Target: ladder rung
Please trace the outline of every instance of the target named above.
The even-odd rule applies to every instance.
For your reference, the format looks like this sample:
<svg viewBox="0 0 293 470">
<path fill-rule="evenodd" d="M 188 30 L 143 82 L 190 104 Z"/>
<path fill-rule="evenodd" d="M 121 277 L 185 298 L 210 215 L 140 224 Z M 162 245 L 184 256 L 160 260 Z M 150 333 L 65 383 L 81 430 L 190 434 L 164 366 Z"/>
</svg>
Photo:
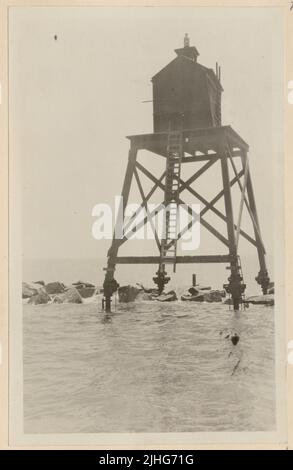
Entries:
<svg viewBox="0 0 293 470">
<path fill-rule="evenodd" d="M 167 151 L 168 153 L 166 165 L 165 190 L 165 200 L 169 207 L 166 216 L 165 238 L 162 242 L 162 254 L 163 262 L 176 265 L 177 241 L 178 236 L 177 231 L 178 209 L 178 193 L 180 182 L 181 163 L 183 155 L 183 137 L 181 131 L 169 132 Z"/>
</svg>

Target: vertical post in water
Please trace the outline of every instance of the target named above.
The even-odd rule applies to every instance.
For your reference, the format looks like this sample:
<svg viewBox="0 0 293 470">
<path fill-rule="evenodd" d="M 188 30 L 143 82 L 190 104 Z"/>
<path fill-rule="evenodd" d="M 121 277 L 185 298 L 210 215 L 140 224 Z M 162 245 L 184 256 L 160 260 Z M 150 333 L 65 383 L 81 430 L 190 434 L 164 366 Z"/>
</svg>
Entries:
<svg viewBox="0 0 293 470">
<path fill-rule="evenodd" d="M 228 159 L 226 147 L 222 145 L 221 150 L 221 164 L 224 195 L 224 199 L 227 222 L 227 230 L 229 245 L 229 252 L 231 259 L 230 265 L 231 273 L 228 279 L 229 283 L 224 285 L 226 291 L 231 294 L 234 308 L 234 310 L 239 310 L 239 305 L 242 300 L 242 295 L 246 286 L 242 282 L 242 278 L 239 271 L 239 266 L 237 253 L 236 238 L 234 226 L 233 209 L 232 202 L 230 181 L 229 176 Z"/>
<path fill-rule="evenodd" d="M 113 236 L 112 244 L 108 252 L 108 259 L 104 283 L 103 285 L 104 291 L 104 297 L 103 306 L 106 312 L 111 312 L 111 298 L 114 292 L 116 292 L 119 286 L 114 277 L 115 267 L 116 263 L 116 259 L 119 247 L 121 243 L 120 239 L 117 237 L 117 233 L 121 235 L 121 226 L 120 229 L 115 224 L 115 228 Z M 138 150 L 131 141 L 131 146 L 129 153 L 127 168 L 124 181 L 121 195 L 122 197 L 121 205 L 119 209 L 119 213 L 122 212 L 122 219 L 124 222 L 124 217 L 125 209 L 127 205 L 133 176 L 135 167 Z M 115 223 L 119 225 L 119 220 Z"/>
<path fill-rule="evenodd" d="M 195 287 L 196 285 L 196 274 L 192 274 L 192 286 Z"/>
</svg>

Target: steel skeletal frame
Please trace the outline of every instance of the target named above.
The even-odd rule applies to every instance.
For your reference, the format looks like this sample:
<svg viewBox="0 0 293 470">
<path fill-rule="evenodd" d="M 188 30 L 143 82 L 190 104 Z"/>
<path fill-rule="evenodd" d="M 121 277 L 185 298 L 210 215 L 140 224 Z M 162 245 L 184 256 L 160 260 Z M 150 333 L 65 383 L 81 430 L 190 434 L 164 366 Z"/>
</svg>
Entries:
<svg viewBox="0 0 293 470">
<path fill-rule="evenodd" d="M 174 263 L 226 263 L 231 271 L 228 281 L 224 286 L 232 298 L 234 309 L 238 310 L 246 287 L 243 281 L 240 260 L 238 253 L 238 243 L 240 234 L 257 249 L 260 269 L 256 279 L 265 295 L 270 282 L 265 259 L 265 250 L 261 235 L 248 160 L 249 145 L 229 126 L 220 126 L 201 129 L 182 130 L 183 154 L 181 164 L 196 162 L 207 162 L 184 182 L 178 175 L 177 204 L 185 204 L 180 195 L 185 189 L 205 206 L 198 216 L 189 205 L 184 207 L 193 218 L 183 230 L 178 234 L 174 244 L 198 220 L 213 235 L 226 246 L 228 253 L 224 255 L 184 256 L 175 256 Z M 166 190 L 166 169 L 160 178 L 155 177 L 150 171 L 137 161 L 138 150 L 147 150 L 168 159 L 168 132 L 129 136 L 130 146 L 128 162 L 122 192 L 122 212 L 124 220 L 124 212 L 127 205 L 133 178 L 136 180 L 142 200 L 141 205 L 133 215 L 124 228 L 127 232 L 122 238 L 115 238 L 115 231 L 109 251 L 104 283 L 104 306 L 107 312 L 111 311 L 111 297 L 119 286 L 114 276 L 116 264 L 143 264 L 150 263 L 158 265 L 157 276 L 153 278 L 158 287 L 159 293 L 163 291 L 165 285 L 169 279 L 165 270 L 165 260 L 161 250 L 162 244 L 154 227 L 155 237 L 159 252 L 159 256 L 118 256 L 119 249 L 129 238 L 130 234 L 138 230 L 148 222 L 152 223 L 152 218 L 156 215 L 156 211 L 149 212 L 147 206 L 148 201 L 157 189 Z M 223 187 L 219 193 L 209 202 L 190 186 L 217 161 L 221 162 L 221 178 Z M 226 223 L 227 235 L 215 229 L 204 217 L 208 210 L 212 212 Z M 241 193 L 241 199 L 237 225 L 234 220 L 231 188 L 237 183 Z M 247 209 L 253 225 L 254 238 L 241 229 L 241 221 L 244 204 Z M 139 169 L 153 184 L 152 189 L 145 196 L 139 177 Z M 146 209 L 146 217 L 131 229 L 129 227 L 142 209 Z M 224 200 L 225 214 L 214 206 L 223 196 Z M 242 169 L 238 172 L 234 162 L 234 157 L 241 157 Z M 228 160 L 230 160 L 234 175 L 230 180 Z M 164 200 L 162 206 L 168 203 Z M 245 180 L 240 182 L 243 175 Z"/>
</svg>

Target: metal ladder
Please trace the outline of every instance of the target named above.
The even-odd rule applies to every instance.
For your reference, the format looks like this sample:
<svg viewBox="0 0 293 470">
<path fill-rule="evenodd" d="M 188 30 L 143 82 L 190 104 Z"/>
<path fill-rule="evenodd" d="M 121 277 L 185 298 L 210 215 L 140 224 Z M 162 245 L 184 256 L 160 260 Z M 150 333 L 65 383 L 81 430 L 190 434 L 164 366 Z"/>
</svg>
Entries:
<svg viewBox="0 0 293 470">
<path fill-rule="evenodd" d="M 169 131 L 168 137 L 167 152 L 165 187 L 165 204 L 167 207 L 165 225 L 165 235 L 161 243 L 161 259 L 163 264 L 173 264 L 173 271 L 176 272 L 177 237 L 178 205 L 178 193 L 182 159 L 183 153 L 183 134 L 181 130 L 177 131 Z"/>
</svg>

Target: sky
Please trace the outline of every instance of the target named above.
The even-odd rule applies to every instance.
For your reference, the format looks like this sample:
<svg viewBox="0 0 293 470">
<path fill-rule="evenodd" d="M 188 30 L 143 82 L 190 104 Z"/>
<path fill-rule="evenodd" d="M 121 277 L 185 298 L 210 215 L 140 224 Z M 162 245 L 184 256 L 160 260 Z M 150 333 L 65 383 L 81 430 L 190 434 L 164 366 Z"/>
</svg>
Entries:
<svg viewBox="0 0 293 470">
<path fill-rule="evenodd" d="M 9 27 L 10 116 L 10 149 L 20 173 L 19 203 L 21 207 L 22 227 L 22 255 L 24 259 L 89 258 L 104 258 L 110 244 L 109 240 L 95 240 L 92 235 L 93 216 L 92 209 L 98 203 L 114 204 L 114 197 L 120 194 L 127 162 L 129 143 L 125 136 L 152 132 L 152 103 L 142 103 L 152 99 L 151 77 L 175 57 L 174 49 L 182 47 L 184 34 L 189 33 L 190 44 L 196 46 L 200 54 L 198 62 L 213 69 L 218 61 L 222 71 L 222 123 L 233 127 L 250 146 L 249 158 L 256 200 L 263 237 L 268 253 L 272 253 L 275 239 L 274 214 L 277 209 L 276 196 L 281 190 L 278 173 L 282 156 L 282 90 L 283 72 L 282 18 L 277 9 L 239 8 L 60 8 L 18 8 L 10 8 Z M 216 167 L 194 188 L 207 198 L 212 198 L 221 187 L 221 175 Z M 202 228 L 200 250 L 195 254 L 225 252 L 225 248 Z M 155 254 L 153 242 L 132 241 L 121 253 L 141 254 L 147 252 Z M 141 160 L 157 176 L 164 169 L 164 163 L 160 157 L 144 152 Z M 241 241 L 240 249 L 244 256 L 254 253 L 254 248 Z M 234 187 L 235 216 L 237 220 L 239 198 Z M 138 193 L 135 189 L 130 198 L 130 202 L 139 202 Z M 214 217 L 206 219 L 219 228 L 225 229 Z M 244 214 L 243 225 L 252 234 L 248 218 Z M 187 178 L 195 169 L 184 168 L 183 175 Z M 221 201 L 217 208 L 224 209 Z M 162 201 L 159 193 L 156 202 Z"/>
</svg>

